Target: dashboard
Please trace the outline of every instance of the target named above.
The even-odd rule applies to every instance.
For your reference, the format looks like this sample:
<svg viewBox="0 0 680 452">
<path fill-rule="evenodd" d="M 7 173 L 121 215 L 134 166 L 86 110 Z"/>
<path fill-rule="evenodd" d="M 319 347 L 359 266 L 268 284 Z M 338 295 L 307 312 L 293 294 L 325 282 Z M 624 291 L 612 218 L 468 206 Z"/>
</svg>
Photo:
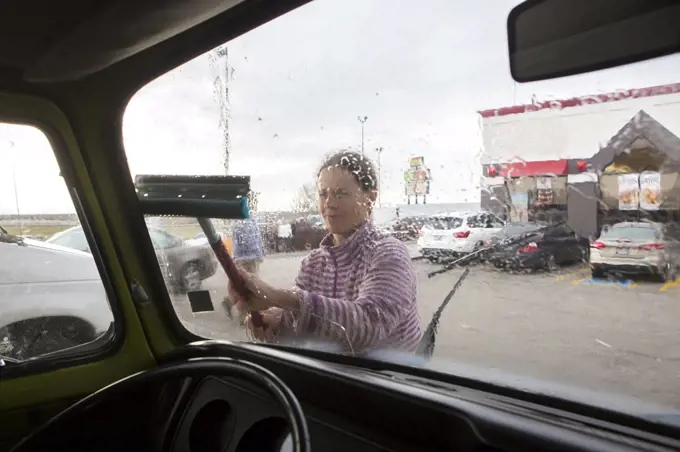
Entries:
<svg viewBox="0 0 680 452">
<path fill-rule="evenodd" d="M 193 391 L 172 441 L 171 452 L 242 452 L 247 451 L 270 452 L 293 452 L 293 443 L 283 411 L 265 391 L 247 382 L 232 378 L 207 377 L 198 383 Z M 336 425 L 329 425 L 329 418 L 333 418 L 332 413 L 321 413 L 309 407 L 304 407 L 314 450 L 325 451 L 379 452 L 391 450 L 353 432 L 361 429 L 356 425 L 344 425 L 342 429 Z"/>
<path fill-rule="evenodd" d="M 413 451 L 428 451 L 450 450 L 480 452 L 560 450 L 577 451 L 680 450 L 680 443 L 665 432 L 655 432 L 633 420 L 627 425 L 605 420 L 606 414 L 577 415 L 568 410 L 527 402 L 479 388 L 438 381 L 409 374 L 340 364 L 258 345 L 206 342 L 190 345 L 171 357 L 171 361 L 206 356 L 228 356 L 261 365 L 277 375 L 296 395 L 306 416 L 313 450 L 326 452 Z M 175 419 L 165 429 L 166 450 L 173 452 L 236 452 L 251 451 L 266 452 L 293 451 L 293 445 L 283 410 L 266 390 L 239 378 L 208 375 L 187 385 L 169 418 Z"/>
</svg>

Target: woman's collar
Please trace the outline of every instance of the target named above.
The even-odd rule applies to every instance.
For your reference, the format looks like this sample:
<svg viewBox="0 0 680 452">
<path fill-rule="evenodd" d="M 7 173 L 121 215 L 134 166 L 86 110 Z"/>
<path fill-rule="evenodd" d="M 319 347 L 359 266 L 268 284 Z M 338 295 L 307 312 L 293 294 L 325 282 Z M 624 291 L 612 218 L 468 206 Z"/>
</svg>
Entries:
<svg viewBox="0 0 680 452">
<path fill-rule="evenodd" d="M 362 224 L 357 227 L 354 232 L 341 243 L 339 245 L 335 245 L 332 233 L 328 234 L 321 242 L 321 247 L 334 254 L 339 253 L 351 252 L 354 249 L 360 244 L 367 233 L 369 228 L 370 222 L 369 220 L 365 220 Z"/>
</svg>

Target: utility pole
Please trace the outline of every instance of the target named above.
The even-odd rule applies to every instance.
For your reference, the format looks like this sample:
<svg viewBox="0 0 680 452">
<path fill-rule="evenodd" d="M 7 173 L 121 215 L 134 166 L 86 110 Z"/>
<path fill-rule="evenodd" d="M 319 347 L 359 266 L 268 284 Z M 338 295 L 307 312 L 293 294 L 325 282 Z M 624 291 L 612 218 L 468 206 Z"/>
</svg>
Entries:
<svg viewBox="0 0 680 452">
<path fill-rule="evenodd" d="M 18 193 L 18 189 L 16 175 L 16 164 L 14 150 L 14 143 L 11 139 L 9 135 L 9 125 L 6 124 L 7 138 L 9 145 L 10 154 L 9 158 L 11 159 L 12 163 L 12 173 L 15 202 L 17 218 L 19 225 L 19 235 L 23 235 L 23 223 L 20 211 L 20 207 Z"/>
<path fill-rule="evenodd" d="M 381 166 L 381 154 L 383 150 L 383 147 L 377 147 L 375 150 L 377 154 L 377 159 L 378 181 L 378 206 L 381 207 L 381 195 L 382 187 Z"/>
<path fill-rule="evenodd" d="M 10 136 L 10 124 L 4 124 L 5 135 L 2 139 L 2 141 L 6 141 L 8 143 L 7 156 L 7 161 L 9 161 L 11 166 L 12 179 L 14 192 L 15 204 L 17 219 L 19 226 L 19 235 L 21 235 L 23 231 L 21 214 L 20 213 L 20 207 L 18 195 L 18 187 L 16 175 L 16 162 L 14 152 L 14 143 Z"/>
<path fill-rule="evenodd" d="M 363 156 L 364 154 L 364 125 L 367 120 L 367 116 L 358 116 L 358 120 L 361 124 L 361 152 Z"/>
</svg>

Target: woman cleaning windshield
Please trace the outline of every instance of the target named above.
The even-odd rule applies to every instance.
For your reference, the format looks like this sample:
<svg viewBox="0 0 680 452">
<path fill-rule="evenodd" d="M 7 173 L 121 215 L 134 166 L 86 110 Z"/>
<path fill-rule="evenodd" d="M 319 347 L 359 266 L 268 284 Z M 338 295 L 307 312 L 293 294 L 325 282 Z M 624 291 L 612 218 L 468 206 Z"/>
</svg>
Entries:
<svg viewBox="0 0 680 452">
<path fill-rule="evenodd" d="M 317 182 L 320 211 L 330 233 L 323 240 L 319 248 L 314 250 L 304 259 L 292 290 L 272 287 L 254 274 L 242 272 L 251 295 L 246 299 L 240 297 L 229 284 L 230 299 L 237 303 L 237 309 L 261 311 L 265 329 L 253 328 L 248 318 L 245 325 L 258 339 L 271 341 L 283 336 L 294 335 L 334 342 L 346 346 L 348 342 L 355 353 L 383 350 L 415 351 L 422 335 L 416 303 L 416 277 L 407 248 L 397 239 L 381 235 L 371 222 L 371 213 L 378 189 L 376 172 L 370 160 L 357 152 L 341 151 L 326 159 L 317 173 Z"/>
</svg>

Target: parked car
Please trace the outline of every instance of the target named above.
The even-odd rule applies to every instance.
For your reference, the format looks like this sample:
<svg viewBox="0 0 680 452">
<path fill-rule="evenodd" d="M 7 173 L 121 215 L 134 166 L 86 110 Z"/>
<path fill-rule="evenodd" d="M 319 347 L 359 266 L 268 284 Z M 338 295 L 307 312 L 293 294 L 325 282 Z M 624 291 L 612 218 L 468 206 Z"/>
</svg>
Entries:
<svg viewBox="0 0 680 452">
<path fill-rule="evenodd" d="M 420 254 L 433 262 L 445 257 L 458 257 L 481 249 L 486 241 L 498 232 L 504 225 L 503 221 L 491 213 L 485 212 L 471 212 L 466 213 L 444 213 L 431 216 L 421 228 L 417 244 Z"/>
<path fill-rule="evenodd" d="M 233 241 L 229 234 L 223 231 L 217 231 L 220 237 L 224 243 L 227 250 L 230 254 L 233 252 Z M 207 243 L 207 238 L 204 232 L 200 232 L 190 240 L 186 240 L 188 245 L 203 245 Z"/>
<path fill-rule="evenodd" d="M 46 240 L 47 237 L 46 236 L 38 235 L 20 235 L 21 238 L 26 239 L 37 241 L 42 241 Z"/>
<path fill-rule="evenodd" d="M 522 237 L 524 235 L 532 233 L 548 226 L 548 223 L 538 222 L 508 222 L 495 234 L 488 239 L 485 243 L 485 247 L 492 247 L 514 239 Z"/>
<path fill-rule="evenodd" d="M 203 280 L 208 279 L 216 273 L 218 262 L 207 240 L 187 241 L 173 234 L 155 227 L 148 227 L 149 232 L 164 278 L 171 288 L 186 292 L 200 289 Z M 46 242 L 90 253 L 90 250 L 83 229 L 79 227 L 74 227 L 58 233 L 49 238 Z"/>
<path fill-rule="evenodd" d="M 499 246 L 506 245 L 515 240 L 519 239 L 523 236 L 531 233 L 548 226 L 546 223 L 538 222 L 508 222 L 500 230 L 485 241 L 484 245 L 485 251 L 482 252 L 481 258 L 486 261 L 494 250 L 498 250 Z"/>
<path fill-rule="evenodd" d="M 526 226 L 525 232 L 520 232 L 518 236 L 512 236 L 501 240 L 491 251 L 488 258 L 488 262 L 499 268 L 526 269 L 540 269 L 553 270 L 562 265 L 579 262 L 588 262 L 589 250 L 589 242 L 588 238 L 580 236 L 564 223 L 560 223 L 538 227 L 537 223 Z M 508 226 L 508 230 L 512 230 L 512 226 Z M 514 231 L 521 231 L 520 227 Z"/>
<path fill-rule="evenodd" d="M 599 238 L 591 244 L 590 264 L 593 277 L 603 277 L 609 272 L 632 275 L 651 275 L 660 277 L 664 281 L 675 281 L 680 265 L 680 230 L 676 224 L 665 224 L 650 222 L 621 222 L 603 230 Z"/>
<path fill-rule="evenodd" d="M 0 355 L 22 360 L 57 351 L 93 341 L 106 332 L 113 321 L 111 309 L 99 272 L 91 255 L 80 251 L 38 241 L 13 236 L 0 228 L 0 288 Z"/>
<path fill-rule="evenodd" d="M 383 224 L 377 225 L 377 228 L 382 234 L 392 236 L 402 241 L 408 241 L 416 237 L 417 237 L 417 230 L 412 231 L 411 225 L 405 225 L 399 220 L 395 220 Z"/>
</svg>

